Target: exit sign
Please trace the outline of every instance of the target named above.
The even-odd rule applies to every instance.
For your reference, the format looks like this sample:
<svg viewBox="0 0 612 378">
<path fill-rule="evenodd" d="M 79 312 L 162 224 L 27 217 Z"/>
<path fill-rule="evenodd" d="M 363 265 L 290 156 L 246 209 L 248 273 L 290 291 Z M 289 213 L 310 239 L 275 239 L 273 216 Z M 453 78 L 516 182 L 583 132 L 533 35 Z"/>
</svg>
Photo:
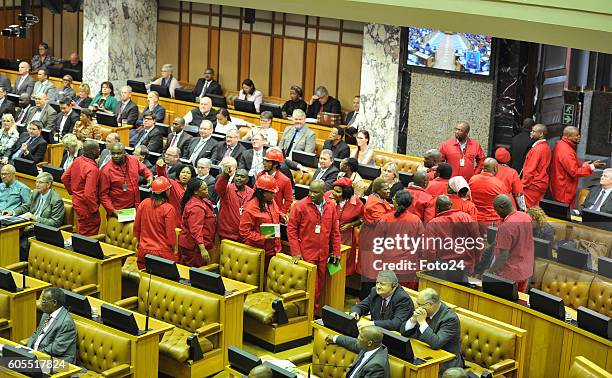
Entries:
<svg viewBox="0 0 612 378">
<path fill-rule="evenodd" d="M 565 126 L 574 126 L 575 114 L 575 105 L 573 104 L 564 104 L 563 106 L 562 123 Z"/>
</svg>

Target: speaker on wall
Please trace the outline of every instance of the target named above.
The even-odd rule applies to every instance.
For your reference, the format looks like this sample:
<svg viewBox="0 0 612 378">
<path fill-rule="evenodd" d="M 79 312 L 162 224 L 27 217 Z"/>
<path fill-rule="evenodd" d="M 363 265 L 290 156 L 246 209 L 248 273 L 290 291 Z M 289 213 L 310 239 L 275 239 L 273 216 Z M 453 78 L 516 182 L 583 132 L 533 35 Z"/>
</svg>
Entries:
<svg viewBox="0 0 612 378">
<path fill-rule="evenodd" d="M 255 23 L 255 9 L 248 8 L 244 8 L 244 22 L 248 24 L 252 24 Z"/>
</svg>

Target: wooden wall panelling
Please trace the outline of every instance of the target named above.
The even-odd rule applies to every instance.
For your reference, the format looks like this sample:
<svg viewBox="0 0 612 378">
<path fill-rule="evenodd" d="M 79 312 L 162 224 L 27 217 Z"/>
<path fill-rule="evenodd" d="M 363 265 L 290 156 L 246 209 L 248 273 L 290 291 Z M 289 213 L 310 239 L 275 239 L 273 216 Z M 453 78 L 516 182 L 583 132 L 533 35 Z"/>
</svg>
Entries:
<svg viewBox="0 0 612 378">
<path fill-rule="evenodd" d="M 255 81 L 252 77 L 250 69 L 251 51 L 252 50 L 251 46 L 252 40 L 250 32 L 244 32 L 244 31 L 240 33 L 240 48 L 238 56 L 239 71 L 238 78 L 238 86 L 245 78 L 250 78 L 254 81 L 256 88 L 263 92 L 264 96 L 268 95 L 268 91 L 262 86 L 262 83 Z M 248 28 L 250 24 L 244 24 L 243 22 L 242 27 L 244 28 Z"/>
<path fill-rule="evenodd" d="M 189 58 L 190 54 L 189 49 L 185 48 L 179 48 L 179 64 L 177 76 L 178 80 L 184 81 L 188 80 L 189 76 L 189 68 L 191 61 Z M 190 45 L 190 29 L 189 24 L 182 23 L 180 31 L 180 46 L 185 47 Z M 161 74 L 161 72 L 156 72 L 156 76 Z M 175 70 L 177 69 L 175 66 Z"/>
<path fill-rule="evenodd" d="M 238 76 L 238 63 L 239 37 L 237 31 L 222 30 L 220 31 L 219 42 L 220 47 L 219 54 L 219 64 L 218 77 L 221 84 L 225 89 L 232 90 L 238 89 L 239 85 L 237 78 Z"/>
<path fill-rule="evenodd" d="M 270 95 L 271 91 L 270 84 L 270 77 L 271 67 L 270 63 L 271 41 L 270 36 L 262 35 L 253 33 L 251 36 L 250 63 L 250 76 L 258 88 L 266 95 Z"/>
<path fill-rule="evenodd" d="M 53 55 L 57 57 L 61 57 L 63 41 L 62 40 L 62 14 L 58 15 L 53 15 L 53 38 L 52 36 L 53 42 L 52 51 Z"/>
<path fill-rule="evenodd" d="M 61 27 L 62 27 L 62 33 L 61 56 L 65 59 L 69 59 L 71 53 L 78 51 L 78 32 L 83 32 L 78 26 L 78 13 L 64 12 L 62 16 L 63 20 Z"/>
<path fill-rule="evenodd" d="M 34 27 L 38 27 L 42 29 L 42 33 L 45 37 L 45 41 L 52 49 L 54 55 L 55 53 L 54 45 L 55 43 L 55 38 L 51 37 L 54 35 L 54 26 L 53 24 L 54 16 L 48 9 L 44 8 L 42 10 L 42 16 L 40 24 Z"/>
<path fill-rule="evenodd" d="M 217 80 L 219 77 L 219 63 L 220 41 L 220 30 L 217 28 L 210 28 L 209 31 L 209 43 L 210 47 L 209 52 L 210 50 L 209 61 L 209 66 L 214 69 Z M 222 87 L 225 83 L 221 83 Z"/>
<path fill-rule="evenodd" d="M 315 75 L 316 63 L 315 65 L 317 51 L 316 46 L 317 46 L 316 42 L 309 40 L 307 43 L 305 65 L 305 75 L 304 84 L 302 88 L 304 92 L 304 101 L 309 102 L 310 97 L 314 94 L 315 86 Z"/>
<path fill-rule="evenodd" d="M 352 101 L 355 95 L 359 95 L 360 87 L 361 63 L 362 49 L 353 47 L 342 46 L 340 49 L 339 67 L 340 67 L 338 74 L 338 98 L 345 109 L 350 109 L 352 106 Z"/>
<path fill-rule="evenodd" d="M 77 38 L 78 36 L 77 47 L 77 51 L 82 61 L 83 51 L 83 22 L 83 12 L 78 12 L 78 31 Z"/>
<path fill-rule="evenodd" d="M 317 45 L 316 64 L 315 73 L 315 87 L 324 86 L 328 89 L 330 95 L 337 97 L 337 87 L 336 87 L 338 51 L 336 44 L 325 43 L 319 42 Z"/>
<path fill-rule="evenodd" d="M 202 77 L 208 61 L 208 44 L 209 40 L 208 38 L 209 32 L 208 28 L 204 27 L 191 26 L 190 35 L 190 41 L 188 50 L 189 52 L 189 82 L 195 84 L 198 78 Z"/>
<path fill-rule="evenodd" d="M 271 78 L 271 95 L 277 97 L 281 97 L 282 70 L 284 53 L 283 52 L 283 37 L 273 37 L 272 53 Z"/>
<path fill-rule="evenodd" d="M 179 27 L 177 24 L 173 23 L 158 22 L 157 45 L 157 62 L 155 73 L 160 73 L 162 64 L 170 63 L 175 67 L 179 67 L 179 47 L 178 43 L 179 39 Z"/>
<path fill-rule="evenodd" d="M 304 49 L 304 41 L 285 37 L 283 47 L 282 75 L 280 95 L 279 97 L 288 97 L 290 88 L 293 85 L 299 85 L 303 87 L 302 78 L 303 80 L 303 69 L 304 63 L 303 59 Z"/>
</svg>

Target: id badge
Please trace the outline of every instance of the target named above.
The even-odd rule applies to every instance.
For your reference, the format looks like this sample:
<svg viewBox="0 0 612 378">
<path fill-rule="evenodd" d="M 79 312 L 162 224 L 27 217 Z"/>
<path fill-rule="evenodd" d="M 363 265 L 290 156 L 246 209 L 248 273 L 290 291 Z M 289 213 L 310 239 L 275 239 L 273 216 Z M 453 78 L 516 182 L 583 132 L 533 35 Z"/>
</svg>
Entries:
<svg viewBox="0 0 612 378">
<path fill-rule="evenodd" d="M 316 234 L 320 234 L 321 230 L 321 228 L 320 224 L 317 224 L 315 227 L 315 232 Z"/>
<path fill-rule="evenodd" d="M 243 209 L 241 206 L 239 209 L 239 215 L 242 215 L 243 213 Z"/>
<path fill-rule="evenodd" d="M 126 183 L 124 183 L 122 188 L 123 192 L 126 192 L 128 188 Z"/>
<path fill-rule="evenodd" d="M 466 159 L 462 158 L 460 160 L 460 167 L 464 167 L 465 165 L 465 160 Z"/>
</svg>

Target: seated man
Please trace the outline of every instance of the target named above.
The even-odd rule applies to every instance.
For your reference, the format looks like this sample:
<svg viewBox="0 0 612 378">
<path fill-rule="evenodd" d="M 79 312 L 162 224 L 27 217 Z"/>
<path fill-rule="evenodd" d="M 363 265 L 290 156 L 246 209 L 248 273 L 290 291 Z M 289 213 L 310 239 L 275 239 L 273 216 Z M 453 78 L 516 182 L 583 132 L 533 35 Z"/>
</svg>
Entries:
<svg viewBox="0 0 612 378">
<path fill-rule="evenodd" d="M 79 53 L 73 52 L 70 56 L 69 60 L 63 62 L 62 67 L 64 69 L 71 69 L 76 70 L 80 73 L 82 73 L 82 61 L 80 61 Z"/>
<path fill-rule="evenodd" d="M 326 113 L 341 114 L 341 107 L 340 102 L 336 99 L 329 95 L 327 88 L 323 86 L 321 86 L 316 89 L 315 94 L 311 97 L 311 101 L 307 109 L 306 118 L 317 118 L 317 114 L 324 112 Z"/>
<path fill-rule="evenodd" d="M 403 288 L 399 284 L 396 274 L 390 270 L 384 270 L 379 272 L 376 281 L 376 286 L 371 291 L 367 298 L 361 301 L 351 308 L 351 314 L 357 321 L 362 316 L 370 314 L 374 325 L 393 331 L 399 331 L 401 325 L 407 321 L 413 315 L 414 309 L 412 301 Z"/>
<path fill-rule="evenodd" d="M 57 91 L 57 87 L 49 80 L 49 72 L 46 68 L 42 68 L 38 70 L 37 76 L 38 80 L 34 85 L 33 94 L 36 95 L 45 94 L 49 101 L 56 101 L 58 95 Z"/>
<path fill-rule="evenodd" d="M 442 349 L 455 354 L 455 358 L 442 364 L 439 370 L 443 371 L 451 367 L 463 367 L 464 363 L 461 354 L 460 325 L 459 319 L 455 312 L 450 309 L 443 303 L 440 300 L 439 294 L 432 288 L 427 288 L 419 292 L 417 300 L 417 308 L 410 319 L 401 326 L 401 332 L 403 336 L 410 337 L 426 343 L 434 350 Z"/>
<path fill-rule="evenodd" d="M 338 126 L 333 126 L 331 130 L 327 140 L 323 143 L 323 149 L 328 149 L 332 151 L 334 159 L 344 159 L 350 157 L 350 149 L 348 145 L 343 141 L 344 135 L 344 129 Z"/>
<path fill-rule="evenodd" d="M 163 148 L 163 137 L 161 131 L 156 128 L 153 112 L 149 111 L 145 111 L 143 114 L 143 127 L 137 131 L 133 138 L 131 138 L 130 142 L 133 146 L 135 148 L 141 145 L 145 145 L 149 150 L 151 152 L 161 153 Z"/>
<path fill-rule="evenodd" d="M 10 211 L 30 202 L 30 189 L 24 184 L 16 179 L 15 173 L 16 173 L 14 166 L 7 164 L 0 169 L 0 176 L 1 180 L 0 187 L 0 212 Z"/>
<path fill-rule="evenodd" d="M 43 125 L 41 121 L 34 120 L 29 123 L 27 127 L 28 131 L 21 134 L 19 138 L 11 150 L 9 154 L 11 160 L 15 160 L 16 158 L 20 158 L 33 161 L 36 164 L 43 160 L 47 149 L 47 143 L 41 135 L 42 133 Z"/>
<path fill-rule="evenodd" d="M 453 367 L 448 369 L 443 372 L 442 378 L 468 378 L 468 376 L 465 370 L 461 368 L 457 367 Z"/>
<path fill-rule="evenodd" d="M 43 313 L 39 325 L 28 340 L 26 346 L 34 350 L 46 353 L 53 357 L 62 359 L 69 363 L 76 364 L 77 342 L 77 333 L 74 321 L 68 311 L 64 306 L 65 302 L 65 295 L 61 288 L 53 287 L 48 287 L 43 293 L 41 297 L 41 305 Z"/>
<path fill-rule="evenodd" d="M 145 145 L 141 145 L 136 147 L 133 152 L 133 156 L 147 168 L 150 172 L 154 172 L 154 167 L 148 159 L 149 153 L 148 149 Z M 144 176 L 140 175 L 138 177 L 139 186 L 146 186 L 148 180 Z"/>
<path fill-rule="evenodd" d="M 35 103 L 35 107 L 30 107 L 23 123 L 28 124 L 32 121 L 36 120 L 40 121 L 45 129 L 52 129 L 56 118 L 57 114 L 53 107 L 48 103 L 47 95 L 43 93 L 44 94 L 38 94 L 34 96 Z"/>
<path fill-rule="evenodd" d="M 273 378 L 273 374 L 272 370 L 269 366 L 261 364 L 261 365 L 256 366 L 252 369 L 251 369 L 249 373 L 248 378 Z"/>
<path fill-rule="evenodd" d="M 336 181 L 339 171 L 333 164 L 333 154 L 331 150 L 325 149 L 320 152 L 319 162 L 317 170 L 313 173 L 313 180 L 319 179 L 324 181 L 326 190 L 333 190 L 332 184 Z"/>
<path fill-rule="evenodd" d="M 365 377 L 390 377 L 389 372 L 389 363 L 388 352 L 386 346 L 382 345 L 383 333 L 379 327 L 373 326 L 366 326 L 361 328 L 357 339 L 348 336 L 338 335 L 328 335 L 325 340 L 327 344 L 337 344 L 345 348 L 354 353 L 358 354 L 356 359 L 347 372 L 345 376 L 350 378 Z"/>
<path fill-rule="evenodd" d="M 589 193 L 583 203 L 582 208 L 594 211 L 598 211 L 604 213 L 612 214 L 612 195 L 610 195 L 612 191 L 612 168 L 608 168 L 604 170 L 600 179 L 600 186 L 596 186 L 590 189 Z"/>
<path fill-rule="evenodd" d="M 202 97 L 200 99 L 198 108 L 193 109 L 186 114 L 183 118 L 186 124 L 197 125 L 201 125 L 203 120 L 207 120 L 216 125 L 216 117 L 217 113 L 216 110 L 212 109 L 212 100 L 208 97 Z"/>
</svg>

